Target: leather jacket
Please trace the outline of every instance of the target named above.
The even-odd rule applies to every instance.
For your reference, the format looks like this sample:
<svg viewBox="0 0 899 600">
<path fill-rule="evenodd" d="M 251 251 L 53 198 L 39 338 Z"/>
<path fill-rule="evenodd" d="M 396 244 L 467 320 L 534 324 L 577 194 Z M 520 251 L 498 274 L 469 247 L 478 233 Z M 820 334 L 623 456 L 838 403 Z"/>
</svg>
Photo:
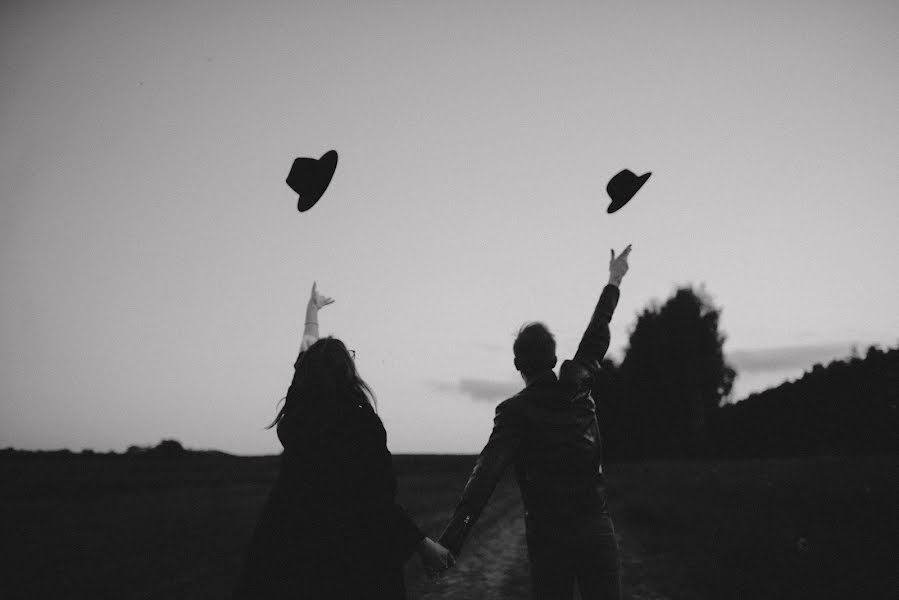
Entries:
<svg viewBox="0 0 899 600">
<path fill-rule="evenodd" d="M 619 289 L 613 285 L 606 285 L 601 295 L 574 357 L 562 363 L 558 379 L 552 369 L 536 375 L 522 391 L 497 406 L 493 430 L 487 443 L 480 454 L 451 519 L 439 541 L 456 555 L 509 464 L 513 464 L 526 513 L 526 523 L 530 534 L 540 530 L 560 535 L 576 532 L 578 523 L 588 516 L 606 511 L 605 502 L 600 435 L 591 390 L 610 342 L 609 323 L 619 298 Z"/>
</svg>

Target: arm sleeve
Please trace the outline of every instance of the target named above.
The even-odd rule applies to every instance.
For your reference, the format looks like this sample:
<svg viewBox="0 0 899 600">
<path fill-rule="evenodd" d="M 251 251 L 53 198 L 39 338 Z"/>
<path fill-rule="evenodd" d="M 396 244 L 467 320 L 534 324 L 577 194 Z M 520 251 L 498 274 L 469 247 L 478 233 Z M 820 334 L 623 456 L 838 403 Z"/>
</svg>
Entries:
<svg viewBox="0 0 899 600">
<path fill-rule="evenodd" d="M 454 554 L 458 555 L 465 539 L 479 517 L 509 463 L 514 459 L 520 445 L 520 431 L 512 415 L 512 411 L 503 403 L 497 407 L 493 430 L 489 439 L 479 456 L 451 519 L 439 539 L 440 543 Z"/>
<path fill-rule="evenodd" d="M 563 385 L 575 392 L 579 390 L 591 388 L 600 368 L 600 364 L 608 349 L 610 341 L 609 325 L 620 295 L 619 287 L 609 284 L 603 290 L 573 359 L 564 362 L 560 369 L 560 374 L 559 378 Z"/>
<path fill-rule="evenodd" d="M 389 524 L 392 535 L 391 551 L 394 559 L 400 564 L 404 563 L 413 553 L 425 536 L 400 504 L 394 502 L 389 517 Z"/>
<path fill-rule="evenodd" d="M 425 536 L 397 500 L 397 482 L 392 462 L 392 457 L 386 445 L 386 433 L 379 419 L 374 416 L 362 435 L 366 438 L 362 446 L 364 454 L 358 464 L 362 467 L 359 478 L 353 482 L 353 489 L 348 489 L 347 493 L 356 495 L 364 501 L 376 515 L 377 520 L 383 519 L 386 526 L 387 549 L 394 563 L 402 564 L 407 560 Z"/>
</svg>

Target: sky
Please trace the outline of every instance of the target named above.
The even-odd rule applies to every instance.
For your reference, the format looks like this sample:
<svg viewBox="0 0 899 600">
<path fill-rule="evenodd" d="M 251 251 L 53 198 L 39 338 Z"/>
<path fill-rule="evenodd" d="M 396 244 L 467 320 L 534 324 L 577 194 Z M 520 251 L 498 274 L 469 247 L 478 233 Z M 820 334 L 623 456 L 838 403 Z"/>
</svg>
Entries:
<svg viewBox="0 0 899 600">
<path fill-rule="evenodd" d="M 634 244 L 611 329 L 610 356 L 620 359 L 637 316 L 650 302 L 666 300 L 679 285 L 703 285 L 720 309 L 727 357 L 739 370 L 733 400 L 802 374 L 811 365 L 899 342 L 899 74 L 899 4 L 887 1 L 705 2 L 179 2 L 6 0 L 0 14 L 0 447 L 117 450 L 174 437 L 188 447 L 261 455 L 281 451 L 270 423 L 291 379 L 312 281 L 336 302 L 320 312 L 321 334 L 338 336 L 355 350 L 360 373 L 374 389 L 393 453 L 478 452 L 489 434 L 495 405 L 523 385 L 512 364 L 511 343 L 522 322 L 544 320 L 557 336 L 560 360 L 572 355 L 608 274 L 609 249 Z M 284 180 L 295 156 L 317 157 L 333 147 L 340 158 L 331 186 L 314 209 L 301 214 Z M 653 175 L 629 205 L 609 216 L 605 183 L 622 168 Z"/>
</svg>

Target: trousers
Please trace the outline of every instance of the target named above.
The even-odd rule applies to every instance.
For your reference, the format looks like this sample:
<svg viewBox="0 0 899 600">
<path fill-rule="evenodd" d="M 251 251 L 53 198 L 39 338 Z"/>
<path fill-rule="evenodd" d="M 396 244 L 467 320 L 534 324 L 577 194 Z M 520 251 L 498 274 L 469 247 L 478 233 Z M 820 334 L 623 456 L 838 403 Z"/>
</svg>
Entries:
<svg viewBox="0 0 899 600">
<path fill-rule="evenodd" d="M 575 583 L 579 590 L 582 600 L 620 600 L 621 594 L 619 550 L 613 524 L 608 512 L 603 511 L 583 519 L 575 530 L 562 533 L 549 527 L 529 527 L 527 533 L 528 553 L 530 562 L 532 594 L 533 600 L 565 600 L 573 598 Z"/>
</svg>

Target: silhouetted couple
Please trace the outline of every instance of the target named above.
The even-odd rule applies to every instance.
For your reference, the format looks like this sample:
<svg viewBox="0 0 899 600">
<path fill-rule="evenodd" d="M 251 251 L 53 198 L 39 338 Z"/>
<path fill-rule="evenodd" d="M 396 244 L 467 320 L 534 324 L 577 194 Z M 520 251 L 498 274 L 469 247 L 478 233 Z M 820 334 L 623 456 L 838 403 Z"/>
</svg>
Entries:
<svg viewBox="0 0 899 600">
<path fill-rule="evenodd" d="M 356 370 L 353 355 L 339 339 L 318 337 L 318 310 L 334 301 L 313 289 L 307 308 L 304 334 L 292 381 L 283 404 L 273 423 L 284 449 L 279 474 L 252 536 L 234 599 L 405 599 L 402 565 L 416 551 L 429 573 L 440 573 L 450 568 L 507 466 L 513 463 L 526 513 L 526 534 L 534 599 L 566 600 L 572 597 L 575 581 L 584 600 L 620 598 L 618 547 L 606 502 L 599 431 L 591 390 L 610 342 L 609 324 L 619 297 L 619 286 L 628 268 L 629 245 L 617 258 L 612 250 L 608 279 L 573 359 L 563 362 L 557 378 L 553 370 L 557 362 L 554 337 L 541 322 L 522 326 L 513 346 L 515 366 L 525 381 L 525 389 L 498 405 L 491 437 L 479 456 L 454 513 L 438 543 L 425 536 L 396 501 L 397 484 L 383 426 L 373 407 L 373 394 Z"/>
</svg>

